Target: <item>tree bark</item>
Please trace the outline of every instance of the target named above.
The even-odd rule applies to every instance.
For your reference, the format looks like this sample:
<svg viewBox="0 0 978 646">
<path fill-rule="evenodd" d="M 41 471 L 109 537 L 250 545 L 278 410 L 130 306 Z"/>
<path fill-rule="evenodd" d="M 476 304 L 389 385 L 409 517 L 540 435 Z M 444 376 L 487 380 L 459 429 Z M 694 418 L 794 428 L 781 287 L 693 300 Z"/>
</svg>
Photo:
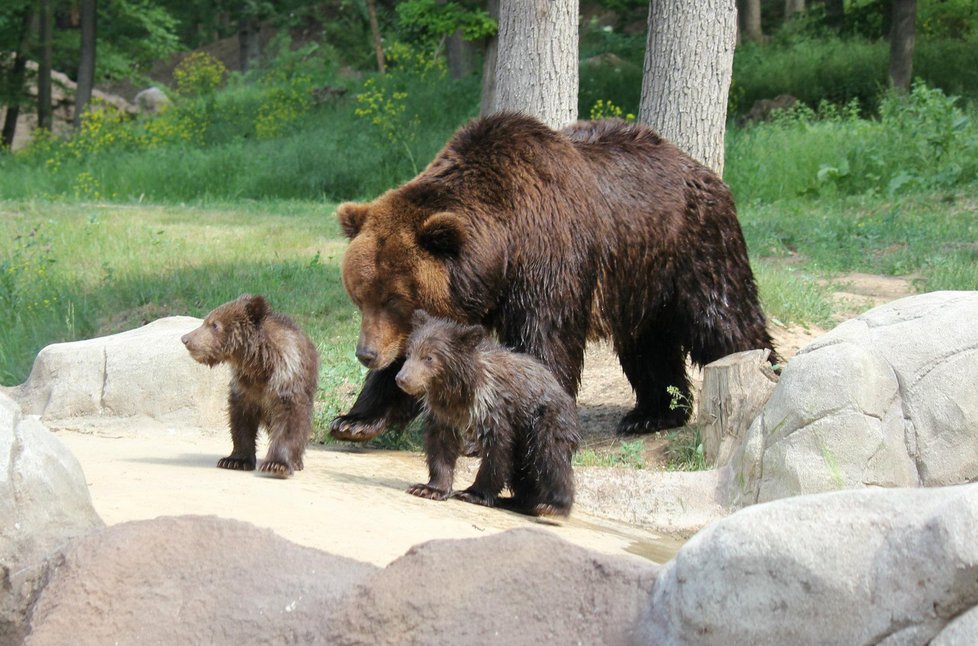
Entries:
<svg viewBox="0 0 978 646">
<path fill-rule="evenodd" d="M 697 423 L 700 429 L 706 463 L 712 467 L 722 466 L 729 461 L 737 447 L 742 445 L 751 424 L 764 408 L 779 380 L 767 360 L 771 350 L 751 350 L 726 356 L 704 367 L 703 374 L 703 386 L 699 399 Z"/>
<path fill-rule="evenodd" d="M 760 0 L 739 0 L 738 5 L 738 16 L 742 39 L 746 41 L 759 41 L 763 39 L 761 20 L 761 5 Z"/>
<path fill-rule="evenodd" d="M 718 174 L 722 175 L 727 105 L 736 36 L 736 0 L 706 0 L 690 3 L 679 0 L 650 0 L 649 27 L 639 119 Z"/>
<path fill-rule="evenodd" d="M 788 20 L 797 13 L 802 13 L 806 10 L 805 4 L 805 0 L 785 0 L 785 20 Z"/>
<path fill-rule="evenodd" d="M 491 111 L 516 111 L 535 116 L 553 128 L 561 128 L 576 120 L 579 79 L 578 72 L 578 32 L 579 0 L 516 0 L 500 3 L 500 9 L 495 94 Z"/>
<path fill-rule="evenodd" d="M 78 76 L 76 88 L 73 124 L 76 128 L 80 127 L 82 115 L 87 108 L 91 98 L 94 82 L 96 55 L 96 22 L 97 4 L 96 0 L 80 0 L 80 23 L 81 41 Z"/>
<path fill-rule="evenodd" d="M 14 59 L 9 79 L 7 106 L 3 127 L 1 147 L 12 148 L 21 106 L 20 100 L 26 95 L 24 87 L 26 76 L 27 51 L 29 43 L 33 19 L 33 11 L 32 6 L 28 4 L 23 10 L 21 17 L 21 27 L 20 38 L 17 49 L 14 53 Z"/>
<path fill-rule="evenodd" d="M 51 75 L 52 67 L 52 47 L 53 13 L 51 0 L 39 0 L 39 37 L 41 52 L 40 60 L 38 69 L 37 90 L 38 108 L 38 127 L 51 130 L 53 124 L 52 87 Z"/>
<path fill-rule="evenodd" d="M 376 8 L 375 0 L 367 0 L 367 5 L 373 43 L 379 72 L 383 74 L 386 68 L 385 61 L 385 57 Z"/>
<path fill-rule="evenodd" d="M 498 38 L 495 34 L 485 39 L 483 58 L 483 74 L 480 104 L 480 115 L 485 116 L 491 112 L 495 94 L 496 67 L 498 44 Z M 498 22 L 499 16 L 499 0 L 488 0 L 487 11 L 492 18 Z"/>
<path fill-rule="evenodd" d="M 461 30 L 458 30 L 446 39 L 446 56 L 449 74 L 452 79 L 461 79 L 469 76 L 472 72 L 472 65 L 471 44 L 463 39 Z"/>
<path fill-rule="evenodd" d="M 912 63 L 915 39 L 916 0 L 893 0 L 890 42 L 889 78 L 892 87 L 898 91 L 906 93 L 910 89 L 912 77 Z"/>
<path fill-rule="evenodd" d="M 246 72 L 260 62 L 261 54 L 260 31 L 260 21 L 256 16 L 243 13 L 238 17 L 238 29 L 239 63 L 241 72 Z"/>
</svg>

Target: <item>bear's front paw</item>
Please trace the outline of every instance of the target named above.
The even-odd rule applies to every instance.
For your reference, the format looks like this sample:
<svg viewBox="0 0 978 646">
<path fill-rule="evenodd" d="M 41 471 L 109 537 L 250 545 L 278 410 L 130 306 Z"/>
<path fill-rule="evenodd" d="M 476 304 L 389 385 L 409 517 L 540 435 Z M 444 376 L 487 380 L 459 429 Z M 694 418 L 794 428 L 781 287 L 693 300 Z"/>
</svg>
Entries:
<svg viewBox="0 0 978 646">
<path fill-rule="evenodd" d="M 282 479 L 287 478 L 293 474 L 293 468 L 288 464 L 283 462 L 271 461 L 264 461 L 259 468 L 259 472 L 260 474 Z"/>
<path fill-rule="evenodd" d="M 684 411 L 679 410 L 666 415 L 655 415 L 635 409 L 626 414 L 619 423 L 616 432 L 619 436 L 630 435 L 647 434 L 669 429 L 683 427 L 689 415 Z"/>
<path fill-rule="evenodd" d="M 236 470 L 253 471 L 256 467 L 256 462 L 255 458 L 247 459 L 236 458 L 232 456 L 228 456 L 219 460 L 217 464 L 217 468 Z"/>
<path fill-rule="evenodd" d="M 408 488 L 407 493 L 424 498 L 441 501 L 446 500 L 452 492 L 432 487 L 426 484 L 417 483 Z"/>
<path fill-rule="evenodd" d="M 550 503 L 541 503 L 534 506 L 531 511 L 534 516 L 556 516 L 567 517 L 570 513 L 570 505 L 566 505 Z"/>
<path fill-rule="evenodd" d="M 463 491 L 454 494 L 453 497 L 459 500 L 470 503 L 488 507 L 495 507 L 496 497 L 470 487 Z"/>
<path fill-rule="evenodd" d="M 335 439 L 357 442 L 365 442 L 381 434 L 385 428 L 385 423 L 383 419 L 375 420 L 366 420 L 346 415 L 342 415 L 335 418 L 330 425 L 330 433 Z"/>
</svg>

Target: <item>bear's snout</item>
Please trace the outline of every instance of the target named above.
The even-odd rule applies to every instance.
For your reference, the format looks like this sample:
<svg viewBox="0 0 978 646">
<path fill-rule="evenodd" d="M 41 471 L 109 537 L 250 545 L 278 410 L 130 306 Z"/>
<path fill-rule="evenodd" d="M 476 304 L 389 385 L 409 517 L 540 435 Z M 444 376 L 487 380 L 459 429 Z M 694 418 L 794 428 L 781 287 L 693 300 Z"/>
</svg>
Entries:
<svg viewBox="0 0 978 646">
<path fill-rule="evenodd" d="M 186 334 L 181 337 L 181 342 L 186 346 L 188 346 L 190 341 L 190 333 Z"/>
<path fill-rule="evenodd" d="M 375 349 L 368 347 L 358 345 L 355 352 L 356 356 L 361 363 L 368 368 L 372 368 L 377 358 L 377 353 Z"/>
</svg>

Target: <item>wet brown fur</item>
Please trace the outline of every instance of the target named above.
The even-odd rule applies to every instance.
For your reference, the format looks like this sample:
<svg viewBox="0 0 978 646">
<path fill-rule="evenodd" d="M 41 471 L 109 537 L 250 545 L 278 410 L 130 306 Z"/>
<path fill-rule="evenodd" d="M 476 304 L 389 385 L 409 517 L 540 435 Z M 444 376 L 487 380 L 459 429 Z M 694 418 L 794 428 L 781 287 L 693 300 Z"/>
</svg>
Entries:
<svg viewBox="0 0 978 646">
<path fill-rule="evenodd" d="M 536 515 L 568 515 L 573 504 L 574 487 L 571 458 L 579 443 L 578 421 L 574 399 L 560 386 L 546 367 L 529 355 L 511 352 L 487 336 L 484 327 L 462 325 L 417 311 L 412 319 L 414 329 L 407 341 L 406 358 L 395 379 L 401 389 L 421 399 L 425 415 L 424 443 L 429 472 L 429 483 L 410 486 L 408 493 L 440 501 L 452 496 L 465 501 L 490 507 L 499 505 Z M 481 463 L 474 483 L 464 491 L 452 493 L 455 466 L 464 444 L 475 444 Z M 511 500 L 498 498 L 505 486 L 513 492 Z"/>
<path fill-rule="evenodd" d="M 269 448 L 259 470 L 273 476 L 286 477 L 303 468 L 303 454 L 311 433 L 313 404 L 318 381 L 318 354 L 312 342 L 288 316 L 271 311 L 264 297 L 245 294 L 218 307 L 208 314 L 200 327 L 181 338 L 195 361 L 211 366 L 227 362 L 232 372 L 229 388 L 229 419 L 233 445 L 232 453 L 218 462 L 220 468 L 253 471 L 256 467 L 256 441 L 259 425 L 264 426 L 269 436 Z"/>
<path fill-rule="evenodd" d="M 558 133 L 528 116 L 503 113 L 477 120 L 459 130 L 420 176 L 366 204 L 342 204 L 337 213 L 350 243 L 341 267 L 345 287 L 363 315 L 356 355 L 371 370 L 352 410 L 332 421 L 331 432 L 340 439 L 365 440 L 418 414 L 417 400 L 392 387 L 402 363 L 411 312 L 417 308 L 461 322 L 487 326 L 507 345 L 541 359 L 569 394 L 577 395 L 586 340 L 610 337 L 636 394 L 636 406 L 619 424 L 620 433 L 647 432 L 682 425 L 688 413 L 669 409 L 668 385 L 689 394 L 685 357 L 701 365 L 740 350 L 772 348 L 730 191 L 716 175 L 645 127 L 614 120 L 577 123 Z"/>
</svg>

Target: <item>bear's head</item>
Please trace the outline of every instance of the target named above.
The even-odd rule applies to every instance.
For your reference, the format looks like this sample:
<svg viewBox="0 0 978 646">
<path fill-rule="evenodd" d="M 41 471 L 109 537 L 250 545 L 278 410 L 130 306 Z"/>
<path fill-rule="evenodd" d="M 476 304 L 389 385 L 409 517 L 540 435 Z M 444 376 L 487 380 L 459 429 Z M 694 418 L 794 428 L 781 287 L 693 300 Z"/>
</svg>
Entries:
<svg viewBox="0 0 978 646">
<path fill-rule="evenodd" d="M 342 229 L 350 241 L 342 262 L 342 279 L 350 298 L 361 311 L 361 329 L 356 348 L 357 358 L 369 369 L 384 369 L 404 354 L 405 342 L 411 330 L 411 314 L 417 309 L 423 309 L 437 315 L 461 318 L 453 301 L 451 289 L 451 266 L 461 254 L 466 242 L 466 228 L 464 220 L 454 213 L 418 206 L 416 201 L 405 199 L 392 191 L 370 203 L 345 203 L 338 206 L 337 215 Z"/>
<path fill-rule="evenodd" d="M 422 310 L 416 310 L 411 319 L 413 330 L 407 340 L 405 360 L 395 379 L 399 388 L 412 396 L 421 396 L 435 388 L 457 394 L 463 385 L 454 382 L 472 365 L 473 353 L 486 336 L 485 328 L 477 325 L 464 325 L 445 319 L 432 317 Z"/>
<path fill-rule="evenodd" d="M 270 311 L 265 298 L 244 293 L 238 298 L 221 305 L 210 312 L 198 328 L 182 336 L 181 340 L 194 360 L 212 367 L 223 362 L 242 358 L 243 354 L 253 341 L 256 330 Z"/>
</svg>

